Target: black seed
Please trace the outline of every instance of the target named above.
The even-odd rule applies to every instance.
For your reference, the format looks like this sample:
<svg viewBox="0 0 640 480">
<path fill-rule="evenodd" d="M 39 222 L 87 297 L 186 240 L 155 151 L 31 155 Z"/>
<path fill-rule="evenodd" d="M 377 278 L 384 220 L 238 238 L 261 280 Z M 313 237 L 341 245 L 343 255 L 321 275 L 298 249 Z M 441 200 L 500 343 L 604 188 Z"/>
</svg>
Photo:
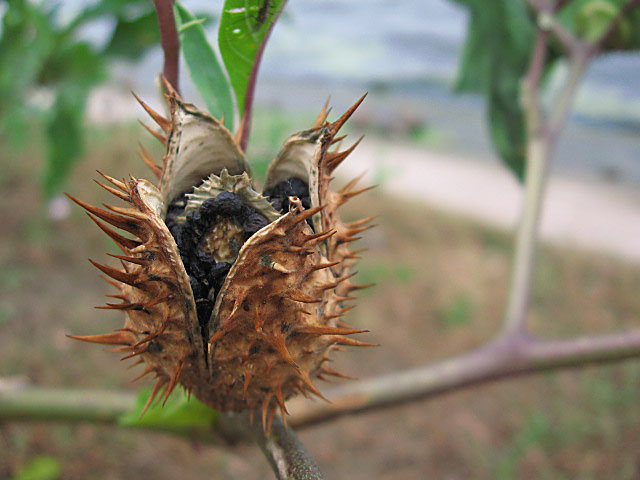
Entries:
<svg viewBox="0 0 640 480">
<path fill-rule="evenodd" d="M 280 182 L 270 189 L 264 191 L 264 195 L 267 197 L 274 208 L 282 213 L 287 213 L 289 210 L 289 196 L 297 196 L 305 209 L 309 209 L 311 205 L 308 184 L 296 177 L 292 177 L 284 181 Z M 307 222 L 313 228 L 312 222 L 308 218 Z"/>
<path fill-rule="evenodd" d="M 178 224 L 175 219 L 183 212 L 186 205 L 186 193 L 176 199 L 169 207 L 165 221 L 178 247 L 180 255 L 188 275 L 196 303 L 197 314 L 204 339 L 208 333 L 208 325 L 216 298 L 232 265 L 227 262 L 216 262 L 212 256 L 201 249 L 202 238 L 222 219 L 232 219 L 244 232 L 242 243 L 230 238 L 229 247 L 236 256 L 245 241 L 258 230 L 268 224 L 268 220 L 253 208 L 244 204 L 234 193 L 224 192 L 214 198 L 208 199 L 196 210 L 189 213 L 186 217 L 186 222 Z"/>
</svg>

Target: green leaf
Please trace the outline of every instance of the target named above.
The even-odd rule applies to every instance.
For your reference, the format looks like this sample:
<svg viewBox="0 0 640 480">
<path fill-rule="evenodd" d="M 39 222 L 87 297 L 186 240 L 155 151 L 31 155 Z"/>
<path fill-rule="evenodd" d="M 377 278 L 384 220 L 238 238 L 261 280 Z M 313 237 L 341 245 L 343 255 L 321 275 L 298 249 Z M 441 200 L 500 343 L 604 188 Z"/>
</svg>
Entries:
<svg viewBox="0 0 640 480">
<path fill-rule="evenodd" d="M 141 418 L 141 414 L 151 391 L 150 389 L 144 389 L 140 391 L 133 409 L 119 418 L 119 424 L 129 426 L 173 428 L 210 428 L 215 422 L 219 414 L 216 410 L 209 408 L 194 397 L 189 398 L 182 389 L 177 389 L 169 398 L 163 408 L 161 399 L 149 408 Z"/>
<path fill-rule="evenodd" d="M 84 89 L 75 88 L 71 86 L 65 86 L 59 90 L 56 100 L 49 114 L 46 127 L 47 149 L 47 159 L 43 173 L 42 183 L 45 196 L 50 198 L 61 190 L 73 167 L 84 152 L 84 138 L 83 123 L 85 106 L 88 92 Z"/>
<path fill-rule="evenodd" d="M 26 140 L 26 129 L 30 111 L 26 101 L 27 96 L 37 81 L 39 73 L 55 46 L 55 33 L 52 25 L 51 12 L 40 6 L 24 0 L 16 0 L 9 2 L 2 21 L 0 44 L 0 91 L 5 92 L 0 98 L 0 131 L 12 147 L 20 147 Z"/>
<path fill-rule="evenodd" d="M 155 11 L 151 11 L 132 19 L 119 18 L 110 40 L 104 51 L 106 55 L 121 57 L 130 60 L 138 59 L 143 54 L 151 47 L 160 44 L 160 34 L 156 15 Z"/>
<path fill-rule="evenodd" d="M 597 41 L 609 27 L 611 22 L 617 15 L 620 9 L 629 0 L 573 0 L 557 13 L 557 18 L 563 26 L 578 36 L 588 41 Z M 604 51 L 623 50 L 636 50 L 640 48 L 640 6 L 631 11 L 619 24 L 617 29 L 604 46 Z"/>
<path fill-rule="evenodd" d="M 470 9 L 471 17 L 455 88 L 459 91 L 483 92 L 486 96 L 490 131 L 494 146 L 503 161 L 518 178 L 522 180 L 524 174 L 526 157 L 526 132 L 524 115 L 520 101 L 520 82 L 526 71 L 534 39 L 534 25 L 527 11 L 525 0 L 493 0 L 489 9 L 486 0 L 454 0 Z"/>
<path fill-rule="evenodd" d="M 467 325 L 471 320 L 474 308 L 472 298 L 464 293 L 460 293 L 453 298 L 453 299 L 445 308 L 438 312 L 438 316 L 442 325 L 447 328 L 453 328 Z"/>
<path fill-rule="evenodd" d="M 53 457 L 43 455 L 32 458 L 27 464 L 23 466 L 13 478 L 13 480 L 55 480 L 61 477 L 61 464 L 59 460 Z"/>
<path fill-rule="evenodd" d="M 495 20 L 491 14 L 482 14 L 482 0 L 452 0 L 455 2 L 467 7 L 471 10 L 471 16 L 468 27 L 466 39 L 461 56 L 457 76 L 454 82 L 454 90 L 461 92 L 482 92 L 486 90 L 490 82 L 491 77 L 492 53 L 492 41 L 495 30 L 494 25 Z"/>
<path fill-rule="evenodd" d="M 174 9 L 181 42 L 181 49 L 187 65 L 191 79 L 205 102 L 211 114 L 220 119 L 224 114 L 226 127 L 233 130 L 235 113 L 231 87 L 224 70 L 211 45 L 207 41 L 204 29 L 201 23 L 195 21 L 195 17 L 187 11 L 185 7 L 176 1 Z M 180 29 L 188 23 L 188 28 Z"/>
<path fill-rule="evenodd" d="M 76 43 L 60 50 L 51 65 L 43 82 L 56 82 L 57 94 L 55 102 L 47 114 L 46 127 L 47 151 L 47 161 L 43 171 L 42 182 L 45 195 L 48 199 L 61 190 L 73 167 L 84 152 L 84 114 L 88 96 L 92 88 L 104 79 L 104 59 L 93 51 L 87 43 Z"/>
<path fill-rule="evenodd" d="M 145 11 L 149 11 L 150 4 L 149 0 L 102 0 L 93 3 L 82 10 L 72 19 L 65 31 L 68 33 L 72 32 L 79 27 L 89 22 L 108 15 L 122 16 L 125 12 L 138 11 L 138 13 Z"/>
<path fill-rule="evenodd" d="M 92 46 L 84 41 L 79 43 L 64 44 L 60 45 L 47 61 L 43 67 L 38 78 L 38 85 L 57 87 L 66 83 L 72 83 L 80 87 L 91 87 L 103 81 L 106 77 L 106 63 L 104 57 L 94 51 Z"/>
<path fill-rule="evenodd" d="M 488 115 L 491 137 L 495 148 L 503 161 L 521 182 L 524 178 L 526 159 L 526 147 L 527 141 L 525 116 L 520 103 L 520 75 L 509 68 L 504 68 L 499 65 L 494 65 L 494 72 L 503 72 L 494 77 L 489 88 L 488 99 Z M 501 63 L 502 59 L 495 59 L 495 63 Z"/>
<path fill-rule="evenodd" d="M 251 106 L 247 104 L 247 96 L 253 95 L 253 87 L 263 49 L 273 26 L 287 0 L 226 0 L 224 5 L 218 33 L 218 45 L 233 88 L 235 92 L 239 110 L 241 115 L 245 115 L 245 109 Z"/>
</svg>

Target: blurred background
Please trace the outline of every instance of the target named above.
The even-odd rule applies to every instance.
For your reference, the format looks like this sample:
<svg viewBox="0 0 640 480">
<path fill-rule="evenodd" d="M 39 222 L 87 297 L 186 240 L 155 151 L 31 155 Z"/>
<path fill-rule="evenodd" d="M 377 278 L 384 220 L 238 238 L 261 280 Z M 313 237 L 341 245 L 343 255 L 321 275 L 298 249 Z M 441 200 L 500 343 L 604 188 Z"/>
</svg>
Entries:
<svg viewBox="0 0 640 480">
<path fill-rule="evenodd" d="M 498 330 L 507 289 L 513 230 L 520 209 L 521 185 L 493 152 L 482 95 L 452 91 L 470 16 L 458 3 L 442 0 L 365 0 L 337 1 L 290 0 L 267 45 L 258 82 L 248 158 L 259 178 L 288 135 L 309 127 L 329 95 L 335 118 L 365 91 L 370 93 L 347 127 L 348 142 L 364 132 L 366 139 L 338 171 L 342 181 L 366 171 L 366 179 L 380 186 L 347 206 L 347 219 L 379 214 L 379 227 L 365 234 L 360 246 L 368 248 L 359 268 L 359 283 L 377 283 L 360 301 L 347 322 L 372 331 L 367 340 L 383 344 L 382 348 L 339 355 L 336 369 L 361 378 L 423 364 L 479 346 Z M 119 326 L 119 314 L 91 310 L 109 292 L 85 258 L 102 259 L 115 248 L 85 215 L 59 195 L 63 189 L 96 205 L 108 199 L 92 182 L 96 169 L 117 177 L 129 174 L 153 178 L 136 154 L 139 141 L 159 159 L 162 147 L 136 123 L 146 117 L 129 92 L 134 91 L 156 109 L 163 109 L 154 81 L 163 64 L 152 2 L 68 2 L 8 2 L 0 4 L 4 32 L 0 46 L 0 163 L 1 212 L 0 239 L 0 378 L 23 378 L 37 385 L 135 390 L 141 386 L 128 382 L 134 375 L 111 353 L 67 339 L 64 334 L 98 334 Z M 633 362 L 525 378 L 451 394 L 420 403 L 346 418 L 299 433 L 329 478 L 422 479 L 598 478 L 631 479 L 640 476 L 640 364 Z M 536 269 L 531 320 L 532 331 L 546 338 L 608 332 L 636 325 L 640 309 L 640 54 L 611 52 L 592 63 L 555 154 L 542 222 L 542 244 Z M 193 444 L 170 436 L 95 426 L 0 423 L 0 478 L 270 478 L 270 470 L 258 450 L 250 445 L 228 450 Z M 190 11 L 211 16 L 206 30 L 213 40 L 222 1 L 184 1 Z M 203 104 L 182 67 L 182 94 L 189 102 Z M 565 67 L 561 63 L 552 71 L 547 91 L 552 92 Z M 40 477 L 23 476 L 40 467 Z"/>
</svg>

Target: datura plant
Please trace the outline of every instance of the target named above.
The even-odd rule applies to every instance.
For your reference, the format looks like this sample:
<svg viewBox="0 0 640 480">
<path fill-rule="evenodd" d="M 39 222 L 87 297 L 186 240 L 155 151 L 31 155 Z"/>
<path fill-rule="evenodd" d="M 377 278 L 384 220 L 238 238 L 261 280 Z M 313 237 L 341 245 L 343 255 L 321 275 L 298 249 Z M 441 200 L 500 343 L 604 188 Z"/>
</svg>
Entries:
<svg viewBox="0 0 640 480">
<path fill-rule="evenodd" d="M 351 283 L 358 252 L 349 248 L 357 234 L 369 228 L 370 217 L 344 224 L 337 211 L 341 204 L 369 188 L 356 189 L 357 178 L 338 191 L 330 190 L 333 170 L 351 153 L 359 141 L 344 152 L 331 146 L 340 142 L 337 133 L 365 97 L 359 100 L 335 122 L 329 123 L 326 104 L 311 128 L 290 137 L 269 167 L 262 195 L 253 185 L 248 164 L 238 142 L 221 121 L 183 101 L 166 83 L 169 120 L 138 100 L 163 131 L 150 130 L 167 148 L 160 168 L 143 148 L 142 157 L 159 179 L 158 186 L 144 179 L 120 180 L 101 174 L 108 183 L 96 182 L 128 205 L 101 209 L 70 196 L 122 250 L 119 269 L 91 261 L 119 292 L 110 296 L 121 301 L 100 308 L 126 311 L 125 326 L 109 334 L 71 338 L 116 346 L 114 350 L 146 366 L 142 375 L 153 374 L 157 379 L 144 410 L 162 391 L 165 401 L 179 383 L 206 405 L 219 410 L 261 412 L 263 428 L 269 429 L 277 408 L 285 419 L 285 401 L 297 393 L 322 395 L 312 381 L 325 375 L 344 376 L 327 365 L 330 353 L 345 346 L 370 346 L 349 336 L 363 332 L 344 323 L 340 318 L 349 310 L 353 292 L 367 286 Z M 112 226 L 132 235 L 119 234 Z"/>
</svg>

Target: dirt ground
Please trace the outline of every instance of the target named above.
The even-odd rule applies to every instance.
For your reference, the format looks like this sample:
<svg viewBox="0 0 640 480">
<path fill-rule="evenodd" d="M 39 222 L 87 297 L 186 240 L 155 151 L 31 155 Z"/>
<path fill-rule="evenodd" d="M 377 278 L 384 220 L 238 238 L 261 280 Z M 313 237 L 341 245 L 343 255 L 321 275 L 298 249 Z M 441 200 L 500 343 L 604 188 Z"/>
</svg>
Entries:
<svg viewBox="0 0 640 480">
<path fill-rule="evenodd" d="M 640 477 L 640 361 L 630 361 L 620 364 L 525 378 L 444 395 L 427 401 L 346 418 L 299 432 L 328 478 L 371 479 L 566 479 L 631 479 Z M 377 282 L 375 288 L 363 294 L 347 322 L 372 331 L 361 339 L 383 344 L 377 349 L 353 349 L 336 357 L 335 368 L 360 378 L 423 364 L 476 347 L 497 331 L 506 291 L 511 244 L 510 235 L 387 196 L 383 187 L 348 205 L 346 216 L 353 219 L 377 214 L 379 227 L 369 232 L 360 243 L 369 248 L 359 269 L 360 283 Z M 120 324 L 119 314 L 91 309 L 103 302 L 107 288 L 85 258 L 106 261 L 105 251 L 116 252 L 110 242 L 77 207 L 66 221 L 48 222 L 37 185 L 43 151 L 36 140 L 21 154 L 0 153 L 2 201 L 0 217 L 0 376 L 26 375 L 35 385 L 136 390 L 140 386 L 129 382 L 136 374 L 100 347 L 69 340 L 64 335 L 110 332 Z M 30 424 L 15 422 L 0 424 L 0 478 L 10 478 L 34 457 L 48 454 L 60 460 L 63 479 L 263 479 L 272 475 L 259 450 L 249 445 L 228 450 L 200 445 L 166 435 L 90 425 Z M 640 269 L 608 258 L 543 247 L 537 267 L 530 326 L 537 334 L 552 337 L 604 332 L 637 325 L 640 308 Z M 78 166 L 68 188 L 74 195 L 97 204 L 108 199 L 92 181 L 96 167 L 118 177 L 129 173 L 151 177 L 134 155 L 140 128 L 101 128 L 92 132 L 87 158 Z"/>
</svg>

